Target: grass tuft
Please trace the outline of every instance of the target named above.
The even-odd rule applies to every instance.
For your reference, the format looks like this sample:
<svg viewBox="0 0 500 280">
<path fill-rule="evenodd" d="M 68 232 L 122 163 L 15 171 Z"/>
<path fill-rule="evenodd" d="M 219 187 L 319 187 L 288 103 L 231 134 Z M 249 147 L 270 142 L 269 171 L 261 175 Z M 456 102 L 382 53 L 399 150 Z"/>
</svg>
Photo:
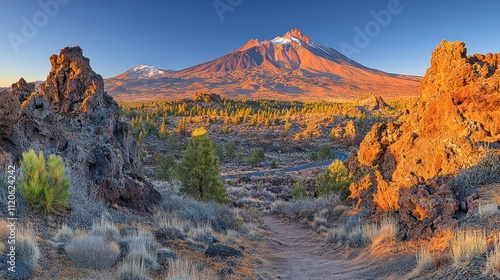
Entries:
<svg viewBox="0 0 500 280">
<path fill-rule="evenodd" d="M 197 280 L 206 280 L 219 279 L 215 271 L 206 267 L 202 270 L 199 269 L 197 265 L 191 263 L 186 259 L 178 259 L 172 261 L 169 266 L 165 279 L 176 279 L 180 280 L 184 279 Z"/>
<path fill-rule="evenodd" d="M 118 246 L 115 242 L 109 242 L 100 236 L 87 236 L 83 235 L 77 237 L 65 247 L 66 254 L 77 266 L 82 267 L 100 270 L 110 269 L 117 261 L 120 255 L 120 250 Z"/>
<path fill-rule="evenodd" d="M 460 230 L 456 232 L 451 240 L 451 247 L 453 256 L 454 264 L 457 265 L 470 261 L 473 257 L 478 257 L 484 254 L 487 248 L 487 241 L 486 236 L 484 231 L 467 229 L 465 230 Z"/>
<path fill-rule="evenodd" d="M 486 261 L 485 271 L 484 272 L 485 276 L 492 276 L 496 278 L 500 278 L 500 238 L 497 236 L 494 241 L 494 247 L 492 251 L 488 254 Z"/>
</svg>

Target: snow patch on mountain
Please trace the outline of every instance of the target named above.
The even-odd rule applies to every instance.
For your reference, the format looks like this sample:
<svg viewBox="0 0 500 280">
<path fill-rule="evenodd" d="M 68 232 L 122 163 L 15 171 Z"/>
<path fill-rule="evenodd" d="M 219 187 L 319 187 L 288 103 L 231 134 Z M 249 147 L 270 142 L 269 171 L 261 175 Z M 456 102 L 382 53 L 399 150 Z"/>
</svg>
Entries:
<svg viewBox="0 0 500 280">
<path fill-rule="evenodd" d="M 138 79 L 148 79 L 162 76 L 164 74 L 173 72 L 173 70 L 168 70 L 160 68 L 155 66 L 145 65 L 140 65 L 131 69 L 131 73 L 135 74 L 134 77 Z"/>
</svg>

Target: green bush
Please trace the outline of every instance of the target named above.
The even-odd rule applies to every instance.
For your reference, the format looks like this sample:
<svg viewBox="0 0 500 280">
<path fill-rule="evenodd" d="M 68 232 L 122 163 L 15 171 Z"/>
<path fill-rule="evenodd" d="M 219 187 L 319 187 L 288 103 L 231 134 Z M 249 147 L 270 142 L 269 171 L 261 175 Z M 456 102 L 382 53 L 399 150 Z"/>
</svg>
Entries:
<svg viewBox="0 0 500 280">
<path fill-rule="evenodd" d="M 339 194 L 342 199 L 346 199 L 349 195 L 349 186 L 353 181 L 353 177 L 348 170 L 340 160 L 334 160 L 325 172 L 319 173 L 316 177 L 316 190 L 319 195 L 326 196 L 335 193 Z"/>
<path fill-rule="evenodd" d="M 20 191 L 33 207 L 40 208 L 47 214 L 59 214 L 64 210 L 68 202 L 70 184 L 68 179 L 65 175 L 65 168 L 62 158 L 53 154 L 49 155 L 47 163 L 42 152 L 37 153 L 32 149 L 22 154 L 21 167 L 22 173 L 19 185 Z"/>
<path fill-rule="evenodd" d="M 166 180 L 168 181 L 173 179 L 176 175 L 177 163 L 174 155 L 169 155 L 164 159 L 163 159 L 156 169 L 155 178 L 159 180 Z"/>
<path fill-rule="evenodd" d="M 297 180 L 293 185 L 292 197 L 295 199 L 301 199 L 307 197 L 307 192 L 305 184 L 300 180 Z"/>
<path fill-rule="evenodd" d="M 332 149 L 330 145 L 329 144 L 325 144 L 321 146 L 319 153 L 319 157 L 324 160 L 333 159 L 335 158 L 335 154 L 332 151 Z"/>
<path fill-rule="evenodd" d="M 247 161 L 249 165 L 255 165 L 259 163 L 265 159 L 265 157 L 264 150 L 261 148 L 257 148 L 259 149 L 255 149 L 251 150 L 248 156 Z"/>
<path fill-rule="evenodd" d="M 182 185 L 180 191 L 189 194 L 198 200 L 205 201 L 209 201 L 214 200 L 220 203 L 227 203 L 226 192 L 223 181 L 221 177 L 221 171 L 218 159 L 214 152 L 213 146 L 212 142 L 208 136 L 206 129 L 201 128 L 193 131 L 192 136 L 189 140 L 187 149 L 183 155 L 179 164 L 178 171 L 178 175 Z"/>
</svg>

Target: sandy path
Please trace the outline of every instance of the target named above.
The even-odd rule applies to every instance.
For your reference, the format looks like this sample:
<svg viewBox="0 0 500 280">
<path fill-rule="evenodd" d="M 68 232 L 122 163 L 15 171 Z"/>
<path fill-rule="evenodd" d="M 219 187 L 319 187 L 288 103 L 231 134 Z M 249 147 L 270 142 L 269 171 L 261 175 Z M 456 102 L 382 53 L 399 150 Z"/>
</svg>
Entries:
<svg viewBox="0 0 500 280">
<path fill-rule="evenodd" d="M 363 263 L 342 259 L 338 255 L 338 251 L 326 245 L 323 241 L 323 237 L 315 233 L 311 230 L 303 229 L 298 224 L 291 222 L 286 222 L 274 216 L 267 216 L 265 220 L 267 224 L 269 237 L 268 236 L 266 247 L 263 258 L 267 260 L 263 266 L 261 276 L 265 279 L 373 279 L 382 278 L 386 279 L 393 274 L 394 263 L 388 267 L 384 268 L 378 267 L 381 263 Z"/>
<path fill-rule="evenodd" d="M 270 237 L 270 249 L 274 250 L 267 256 L 269 260 L 269 265 L 266 270 L 271 279 L 358 279 L 362 278 L 359 269 L 348 261 L 339 259 L 335 259 L 335 251 L 323 243 L 319 236 L 310 230 L 300 228 L 300 226 L 292 223 L 287 223 L 274 216 L 268 216 L 265 220 L 267 224 Z"/>
</svg>

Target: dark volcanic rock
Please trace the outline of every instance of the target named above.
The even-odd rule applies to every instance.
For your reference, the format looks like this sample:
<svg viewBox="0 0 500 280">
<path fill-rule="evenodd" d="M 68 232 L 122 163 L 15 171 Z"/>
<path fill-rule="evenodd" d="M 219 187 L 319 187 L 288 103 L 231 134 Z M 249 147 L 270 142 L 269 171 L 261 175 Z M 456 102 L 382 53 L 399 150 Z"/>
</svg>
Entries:
<svg viewBox="0 0 500 280">
<path fill-rule="evenodd" d="M 22 79 L 11 87 L 11 91 L 18 97 L 16 105 L 11 107 L 12 110 L 18 109 L 22 114 L 15 124 L 8 140 L 0 144 L 15 159 L 20 159 L 21 153 L 31 148 L 57 154 L 64 158 L 73 188 L 81 188 L 90 193 L 96 194 L 110 204 L 126 206 L 139 211 L 149 211 L 160 199 L 160 195 L 152 186 L 144 180 L 137 144 L 129 132 L 127 125 L 119 121 L 120 111 L 118 104 L 104 91 L 103 78 L 91 70 L 89 59 L 83 56 L 81 47 L 66 47 L 57 55 L 50 56 L 52 68 L 45 82 L 40 85 L 40 93 L 34 92 L 32 84 L 26 84 Z M 3 127 L 6 118 L 0 117 Z M 19 99 L 24 102 L 19 106 Z"/>
<path fill-rule="evenodd" d="M 219 256 L 220 257 L 226 257 L 239 256 L 243 255 L 241 251 L 228 246 L 222 245 L 210 245 L 206 251 L 205 254 L 209 257 L 215 257 Z"/>
<path fill-rule="evenodd" d="M 12 132 L 15 124 L 21 116 L 21 112 L 19 99 L 16 94 L 5 90 L 0 92 L 0 137 L 8 137 Z"/>
</svg>

